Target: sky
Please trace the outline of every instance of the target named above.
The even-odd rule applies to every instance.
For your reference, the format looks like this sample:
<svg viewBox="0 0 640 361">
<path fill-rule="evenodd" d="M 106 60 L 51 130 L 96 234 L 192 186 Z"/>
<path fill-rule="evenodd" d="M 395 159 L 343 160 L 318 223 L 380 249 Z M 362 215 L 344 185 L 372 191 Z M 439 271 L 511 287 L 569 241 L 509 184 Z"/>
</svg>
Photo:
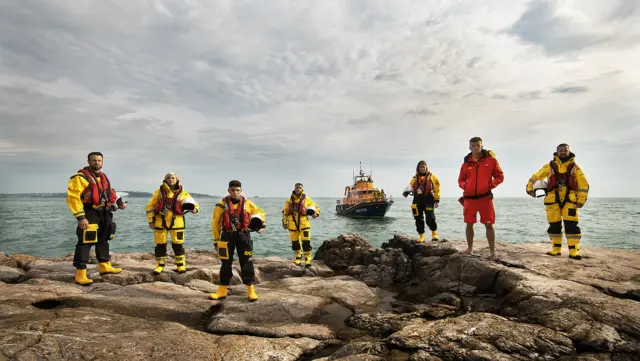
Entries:
<svg viewBox="0 0 640 361">
<path fill-rule="evenodd" d="M 116 189 L 153 192 L 168 171 L 177 172 L 186 191 L 223 196 L 231 179 L 241 180 L 246 195 L 288 197 L 296 182 L 302 182 L 311 197 L 340 197 L 361 161 L 366 172 L 372 170 L 375 185 L 398 197 L 413 175 L 417 162 L 423 158 L 440 181 L 442 197 L 460 197 L 457 176 L 471 137 L 482 136 L 485 148 L 495 151 L 506 179 L 494 192 L 497 197 L 523 197 L 528 177 L 551 159 L 557 143 L 569 143 L 591 186 L 590 197 L 640 197 L 640 161 L 640 2 L 636 0 L 576 0 L 554 1 L 494 0 L 360 0 L 286 1 L 209 0 L 83 1 L 8 0 L 0 2 L 0 193 L 65 192 L 68 178 L 85 165 L 89 151 L 104 152 L 104 170 Z"/>
</svg>

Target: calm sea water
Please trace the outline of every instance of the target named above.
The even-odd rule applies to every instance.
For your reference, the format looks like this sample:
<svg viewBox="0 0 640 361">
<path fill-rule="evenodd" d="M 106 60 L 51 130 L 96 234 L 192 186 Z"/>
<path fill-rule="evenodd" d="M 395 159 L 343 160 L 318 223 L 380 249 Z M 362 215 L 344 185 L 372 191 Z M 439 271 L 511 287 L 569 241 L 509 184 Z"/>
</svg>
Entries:
<svg viewBox="0 0 640 361">
<path fill-rule="evenodd" d="M 24 253 L 42 257 L 57 257 L 72 253 L 76 242 L 75 232 L 76 222 L 69 210 L 64 199 L 42 198 L 0 198 L 0 252 L 7 254 Z M 640 199 L 607 198 L 591 198 L 581 212 L 581 226 L 583 233 L 582 247 L 593 246 L 611 248 L 640 250 Z M 313 198 L 322 208 L 322 216 L 312 221 L 312 244 L 315 250 L 325 240 L 347 232 L 357 232 L 376 246 L 392 238 L 396 232 L 417 236 L 410 208 L 411 198 L 397 197 L 385 219 L 354 219 L 337 216 L 335 212 L 336 198 Z M 522 243 L 547 241 L 546 231 L 547 225 L 542 200 L 530 198 L 496 198 L 496 237 L 498 241 L 510 243 Z M 148 228 L 145 214 L 146 198 L 128 198 L 129 207 L 125 210 L 115 212 L 114 218 L 117 223 L 117 235 L 111 242 L 111 249 L 116 252 L 154 251 L 153 232 Z M 251 198 L 257 205 L 265 210 L 269 227 L 266 233 L 261 235 L 252 233 L 256 256 L 261 257 L 276 255 L 289 257 L 291 253 L 288 232 L 281 227 L 281 211 L 286 198 Z M 216 199 L 200 199 L 201 213 L 187 215 L 187 226 L 185 246 L 189 248 L 212 249 L 211 216 Z M 441 200 L 441 206 L 436 210 L 440 238 L 453 240 L 464 240 L 464 227 L 461 207 L 455 198 Z M 478 223 L 476 227 L 476 238 L 484 239 L 484 227 Z"/>
</svg>

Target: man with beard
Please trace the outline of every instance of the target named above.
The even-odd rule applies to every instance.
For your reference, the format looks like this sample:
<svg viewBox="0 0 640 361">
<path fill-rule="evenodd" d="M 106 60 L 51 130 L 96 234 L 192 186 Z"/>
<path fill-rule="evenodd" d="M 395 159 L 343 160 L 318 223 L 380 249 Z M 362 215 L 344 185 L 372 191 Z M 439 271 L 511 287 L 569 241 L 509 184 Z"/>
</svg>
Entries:
<svg viewBox="0 0 640 361">
<path fill-rule="evenodd" d="M 529 195 L 535 198 L 534 182 L 548 179 L 546 194 L 544 201 L 546 208 L 547 219 L 549 223 L 548 233 L 552 243 L 552 249 L 546 253 L 552 256 L 560 256 L 562 245 L 562 226 L 564 222 L 565 233 L 569 250 L 569 258 L 577 260 L 583 259 L 579 252 L 579 244 L 582 234 L 578 225 L 579 221 L 578 209 L 583 207 L 587 200 L 589 189 L 589 184 L 582 170 L 575 162 L 575 154 L 571 152 L 568 144 L 564 143 L 558 145 L 553 160 L 546 164 L 531 177 L 527 184 L 526 190 Z"/>
<path fill-rule="evenodd" d="M 116 225 L 113 221 L 113 211 L 117 209 L 126 209 L 126 204 L 117 195 L 106 175 L 102 173 L 103 155 L 99 152 L 90 152 L 87 158 L 88 166 L 81 169 L 71 177 L 68 183 L 67 202 L 69 208 L 78 222 L 76 232 L 78 239 L 73 260 L 73 264 L 76 269 L 75 278 L 75 283 L 82 285 L 89 285 L 94 282 L 87 277 L 87 266 L 91 247 L 95 245 L 96 257 L 99 263 L 98 270 L 100 274 L 119 273 L 123 270 L 110 265 L 109 240 L 114 238 Z"/>
</svg>

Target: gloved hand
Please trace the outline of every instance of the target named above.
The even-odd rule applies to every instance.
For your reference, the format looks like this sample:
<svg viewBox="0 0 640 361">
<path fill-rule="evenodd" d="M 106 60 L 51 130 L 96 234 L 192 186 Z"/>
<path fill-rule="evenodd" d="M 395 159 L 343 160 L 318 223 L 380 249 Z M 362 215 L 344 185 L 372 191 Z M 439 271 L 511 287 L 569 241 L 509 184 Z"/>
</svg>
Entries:
<svg viewBox="0 0 640 361">
<path fill-rule="evenodd" d="M 458 200 L 459 203 L 464 206 L 464 197 L 460 197 Z"/>
<path fill-rule="evenodd" d="M 581 208 L 585 205 L 582 203 L 575 203 L 575 204 L 577 208 Z"/>
<path fill-rule="evenodd" d="M 214 239 L 213 244 L 217 254 L 219 252 L 218 249 L 218 242 L 221 240 L 217 239 Z"/>
<path fill-rule="evenodd" d="M 527 191 L 527 194 L 530 196 L 535 198 L 535 191 L 533 190 L 529 191 Z"/>
<path fill-rule="evenodd" d="M 402 193 L 403 197 L 407 198 L 406 197 L 410 194 L 410 192 L 406 192 L 406 191 Z"/>
</svg>

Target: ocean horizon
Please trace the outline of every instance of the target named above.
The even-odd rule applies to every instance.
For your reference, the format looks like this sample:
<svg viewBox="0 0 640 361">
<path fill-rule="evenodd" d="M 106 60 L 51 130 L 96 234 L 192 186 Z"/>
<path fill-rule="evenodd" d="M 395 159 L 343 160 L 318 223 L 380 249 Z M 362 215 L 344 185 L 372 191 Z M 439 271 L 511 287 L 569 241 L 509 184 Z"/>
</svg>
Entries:
<svg viewBox="0 0 640 361">
<path fill-rule="evenodd" d="M 24 253 L 39 257 L 59 257 L 73 253 L 76 242 L 75 230 L 76 222 L 68 208 L 64 198 L 44 197 L 4 197 L 0 203 L 0 252 L 7 254 Z M 588 254 L 590 247 L 640 250 L 640 197 L 590 197 L 584 208 L 580 209 L 580 226 L 584 235 L 580 245 L 583 254 Z M 336 237 L 344 233 L 358 233 L 378 248 L 396 234 L 405 234 L 417 238 L 414 220 L 410 213 L 411 198 L 400 197 L 394 197 L 395 202 L 384 219 L 360 219 L 338 216 L 335 211 L 335 203 L 343 197 L 313 197 L 321 208 L 321 217 L 311 220 L 311 238 L 314 251 L 325 240 Z M 497 242 L 518 243 L 549 242 L 546 232 L 548 225 L 542 200 L 529 197 L 496 197 L 494 201 L 496 210 L 496 238 Z M 154 252 L 153 232 L 148 227 L 145 212 L 148 197 L 127 197 L 128 209 L 114 212 L 114 219 L 117 225 L 116 237 L 110 243 L 112 252 Z M 266 212 L 268 229 L 264 235 L 253 233 L 255 257 L 281 256 L 290 258 L 292 254 L 288 233 L 281 225 L 281 212 L 287 197 L 249 196 L 252 201 Z M 186 215 L 185 248 L 213 249 L 211 233 L 211 217 L 214 205 L 220 198 L 199 198 L 201 213 Z M 443 197 L 436 213 L 439 237 L 455 241 L 465 241 L 462 208 L 455 197 Z M 486 245 L 484 227 L 478 223 L 475 227 L 477 244 L 481 246 Z M 566 239 L 562 245 L 566 250 Z"/>
</svg>

